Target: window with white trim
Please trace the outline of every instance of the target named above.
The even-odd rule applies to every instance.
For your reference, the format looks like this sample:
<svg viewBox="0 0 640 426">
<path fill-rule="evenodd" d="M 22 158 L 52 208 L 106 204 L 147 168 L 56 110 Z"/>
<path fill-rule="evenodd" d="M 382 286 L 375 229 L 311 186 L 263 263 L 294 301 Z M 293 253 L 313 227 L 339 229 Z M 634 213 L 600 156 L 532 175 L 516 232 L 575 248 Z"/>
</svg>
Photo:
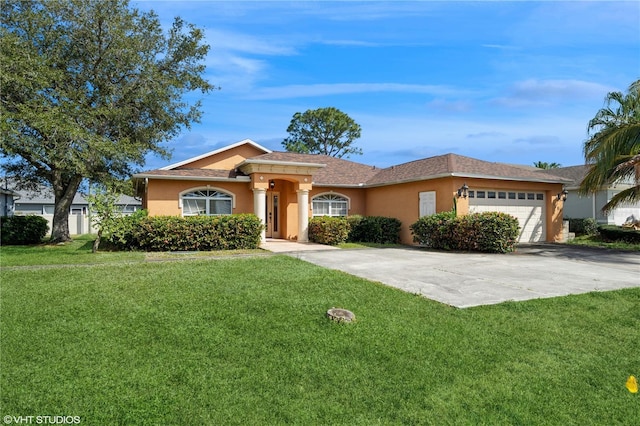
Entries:
<svg viewBox="0 0 640 426">
<path fill-rule="evenodd" d="M 233 198 L 230 194 L 217 190 L 204 189 L 193 191 L 183 194 L 181 198 L 182 202 L 182 206 L 183 216 L 206 215 L 228 215 L 232 213 Z"/>
<path fill-rule="evenodd" d="M 334 194 L 324 194 L 313 198 L 312 203 L 312 209 L 313 217 L 322 216 L 347 216 L 348 208 L 348 199 L 342 196 Z"/>
</svg>

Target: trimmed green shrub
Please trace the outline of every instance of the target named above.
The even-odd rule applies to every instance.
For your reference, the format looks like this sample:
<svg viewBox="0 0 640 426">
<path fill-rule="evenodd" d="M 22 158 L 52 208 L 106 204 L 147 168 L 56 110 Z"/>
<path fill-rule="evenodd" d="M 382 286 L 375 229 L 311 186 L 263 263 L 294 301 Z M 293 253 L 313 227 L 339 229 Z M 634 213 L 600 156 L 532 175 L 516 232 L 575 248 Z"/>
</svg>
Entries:
<svg viewBox="0 0 640 426">
<path fill-rule="evenodd" d="M 569 232 L 573 232 L 577 236 L 584 235 L 588 235 L 590 236 L 598 234 L 598 226 L 597 221 L 593 218 L 568 218 L 569 224 Z"/>
<path fill-rule="evenodd" d="M 457 217 L 454 212 L 445 212 L 423 217 L 410 226 L 413 236 L 414 242 L 436 249 L 504 253 L 513 251 L 519 234 L 519 225 L 517 219 L 505 213 L 493 212 L 480 213 Z"/>
<path fill-rule="evenodd" d="M 419 244 L 437 249 L 452 250 L 457 249 L 451 246 L 454 239 L 452 233 L 454 228 L 453 223 L 456 219 L 456 213 L 449 211 L 421 217 L 418 221 L 409 226 L 413 236 L 413 240 Z"/>
<path fill-rule="evenodd" d="M 357 233 L 355 230 L 359 227 L 360 223 L 363 219 L 363 216 L 359 215 L 351 215 L 346 217 L 346 219 L 349 225 L 349 234 L 347 240 L 347 241 L 351 242 L 355 242 L 358 241 L 354 239 Z"/>
<path fill-rule="evenodd" d="M 474 234 L 474 238 L 468 240 L 469 246 L 466 250 L 497 253 L 503 253 L 512 252 L 515 248 L 519 234 L 519 223 L 517 219 L 509 214 L 497 212 L 486 212 L 484 213 L 467 215 L 460 218 L 462 223 L 462 229 Z"/>
<path fill-rule="evenodd" d="M 110 233 L 106 236 L 105 240 L 114 247 L 119 249 L 132 250 L 138 249 L 136 241 L 134 237 L 134 232 L 143 220 L 148 217 L 148 211 L 145 209 L 136 211 L 130 215 L 122 216 L 113 222 L 113 227 Z"/>
<path fill-rule="evenodd" d="M 384 244 L 396 244 L 400 242 L 400 237 L 401 221 L 395 218 L 376 216 L 369 216 L 365 217 L 357 216 L 353 219 L 350 217 L 347 219 L 351 227 L 349 234 L 348 240 L 354 242 L 364 242 Z"/>
<path fill-rule="evenodd" d="M 346 242 L 349 235 L 350 227 L 349 223 L 345 217 L 335 217 L 323 216 L 321 217 L 314 217 L 309 220 L 309 224 L 308 233 L 310 242 L 329 245 L 337 245 Z"/>
<path fill-rule="evenodd" d="M 46 235 L 49 229 L 48 223 L 46 219 L 40 216 L 31 215 L 25 216 L 9 216 L 0 218 L 0 244 L 9 245 L 20 245 L 37 244 L 41 242 Z"/>
<path fill-rule="evenodd" d="M 598 232 L 603 239 L 609 241 L 620 241 L 629 243 L 634 244 L 640 244 L 640 231 L 628 228 L 623 228 L 618 226 L 612 225 L 600 225 L 598 228 Z"/>
<path fill-rule="evenodd" d="M 252 214 L 235 214 L 237 215 L 180 217 L 174 216 L 155 216 L 151 217 L 140 215 L 136 217 L 124 217 L 122 223 L 122 229 L 110 237 L 110 242 L 122 248 L 149 251 L 200 251 L 246 249 L 259 248 L 261 232 L 264 227 L 258 217 Z"/>
</svg>

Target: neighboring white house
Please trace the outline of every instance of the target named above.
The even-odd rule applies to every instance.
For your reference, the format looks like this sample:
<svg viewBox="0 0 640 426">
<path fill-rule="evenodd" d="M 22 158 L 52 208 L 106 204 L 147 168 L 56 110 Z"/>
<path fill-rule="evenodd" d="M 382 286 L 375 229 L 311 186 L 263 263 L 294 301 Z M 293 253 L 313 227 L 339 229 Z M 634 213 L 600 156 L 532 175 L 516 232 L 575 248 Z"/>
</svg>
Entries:
<svg viewBox="0 0 640 426">
<path fill-rule="evenodd" d="M 43 187 L 38 191 L 13 191 L 16 196 L 14 196 L 13 210 L 13 214 L 18 215 L 38 215 L 48 219 L 50 231 L 52 227 L 54 208 L 54 196 L 52 192 L 49 188 Z M 84 234 L 95 232 L 90 228 L 91 220 L 90 202 L 81 194 L 77 192 L 70 207 L 69 224 L 69 230 L 71 235 Z M 141 201 L 129 196 L 121 195 L 116 204 L 124 214 L 129 214 L 141 209 L 142 205 Z"/>
<path fill-rule="evenodd" d="M 614 209 L 606 214 L 602 212 L 603 206 L 610 201 L 612 197 L 623 190 L 631 187 L 635 184 L 630 180 L 617 182 L 594 193 L 589 195 L 579 195 L 579 188 L 590 167 L 589 165 L 580 165 L 576 166 L 564 167 L 547 170 L 551 174 L 571 179 L 573 183 L 565 185 L 568 192 L 567 199 L 564 204 L 564 209 L 563 214 L 565 219 L 574 218 L 594 218 L 598 223 L 602 224 L 621 225 L 633 217 L 637 220 L 640 219 L 640 203 L 622 205 Z"/>
</svg>

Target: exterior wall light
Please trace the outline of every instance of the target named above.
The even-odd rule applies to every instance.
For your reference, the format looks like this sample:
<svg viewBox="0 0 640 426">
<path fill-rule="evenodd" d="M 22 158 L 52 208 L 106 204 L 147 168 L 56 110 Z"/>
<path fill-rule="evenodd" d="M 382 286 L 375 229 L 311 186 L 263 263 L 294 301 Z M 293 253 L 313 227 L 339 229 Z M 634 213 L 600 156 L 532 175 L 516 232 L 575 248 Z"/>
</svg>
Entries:
<svg viewBox="0 0 640 426">
<path fill-rule="evenodd" d="M 568 193 L 568 192 L 565 188 L 563 191 L 557 194 L 557 199 L 559 200 L 566 201 Z"/>
<path fill-rule="evenodd" d="M 270 189 L 274 189 L 275 187 L 275 181 L 273 180 L 269 180 L 269 187 Z"/>
<path fill-rule="evenodd" d="M 468 194 L 468 190 L 469 188 L 465 182 L 457 191 L 458 198 L 459 197 L 467 198 Z"/>
</svg>

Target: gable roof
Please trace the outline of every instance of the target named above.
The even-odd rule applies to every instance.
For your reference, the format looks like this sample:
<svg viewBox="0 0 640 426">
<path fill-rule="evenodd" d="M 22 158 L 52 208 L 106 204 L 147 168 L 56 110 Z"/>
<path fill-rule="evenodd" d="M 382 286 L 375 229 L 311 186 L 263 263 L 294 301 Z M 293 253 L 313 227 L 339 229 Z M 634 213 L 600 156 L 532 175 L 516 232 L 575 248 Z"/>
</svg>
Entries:
<svg viewBox="0 0 640 426">
<path fill-rule="evenodd" d="M 541 173 L 539 169 L 517 166 L 494 162 L 490 162 L 450 153 L 443 155 L 427 158 L 389 167 L 381 170 L 366 183 L 371 186 L 378 186 L 396 183 L 410 182 L 451 176 L 475 178 L 511 180 L 556 183 L 569 183 L 568 179 L 556 175 Z"/>
<path fill-rule="evenodd" d="M 217 180 L 250 181 L 249 177 L 239 169 L 245 164 L 264 164 L 288 166 L 300 166 L 307 165 L 317 167 L 313 174 L 313 184 L 319 186 L 334 186 L 355 187 L 380 186 L 455 176 L 460 177 L 571 184 L 572 179 L 553 172 L 561 169 L 545 170 L 529 167 L 481 160 L 451 153 L 413 161 L 381 169 L 368 165 L 326 155 L 272 151 L 257 144 L 248 138 L 232 145 L 162 168 L 134 175 L 134 178 L 150 178 L 192 180 Z M 264 154 L 253 156 L 236 165 L 234 170 L 218 170 L 181 167 L 187 164 L 236 147 L 244 144 L 250 144 L 261 150 Z"/>
<path fill-rule="evenodd" d="M 552 169 L 542 170 L 543 173 L 551 174 L 563 177 L 571 181 L 567 186 L 574 187 L 578 187 L 581 183 L 590 169 L 592 165 L 578 165 L 576 166 L 572 166 L 556 168 Z"/>
<path fill-rule="evenodd" d="M 171 170 L 207 157 L 235 148 L 242 145 L 247 144 L 251 145 L 260 150 L 266 153 L 273 152 L 267 148 L 260 145 L 250 139 L 245 139 L 230 145 L 208 152 L 201 155 L 184 160 L 183 161 L 166 166 L 157 170 Z"/>
<path fill-rule="evenodd" d="M 330 156 L 317 154 L 305 154 L 286 152 L 273 152 L 255 157 L 250 160 L 256 160 L 277 162 L 284 163 L 306 163 L 323 164 L 327 166 L 319 169 L 313 174 L 313 184 L 319 186 L 362 186 L 380 170 L 368 165 Z"/>
<path fill-rule="evenodd" d="M 13 190 L 14 194 L 19 195 L 20 204 L 54 204 L 55 198 L 52 189 L 41 184 L 36 190 Z M 133 197 L 121 193 L 115 203 L 117 205 L 142 205 L 141 201 Z M 86 205 L 90 204 L 86 197 L 86 195 L 80 192 L 75 192 L 72 204 L 75 205 Z"/>
</svg>

